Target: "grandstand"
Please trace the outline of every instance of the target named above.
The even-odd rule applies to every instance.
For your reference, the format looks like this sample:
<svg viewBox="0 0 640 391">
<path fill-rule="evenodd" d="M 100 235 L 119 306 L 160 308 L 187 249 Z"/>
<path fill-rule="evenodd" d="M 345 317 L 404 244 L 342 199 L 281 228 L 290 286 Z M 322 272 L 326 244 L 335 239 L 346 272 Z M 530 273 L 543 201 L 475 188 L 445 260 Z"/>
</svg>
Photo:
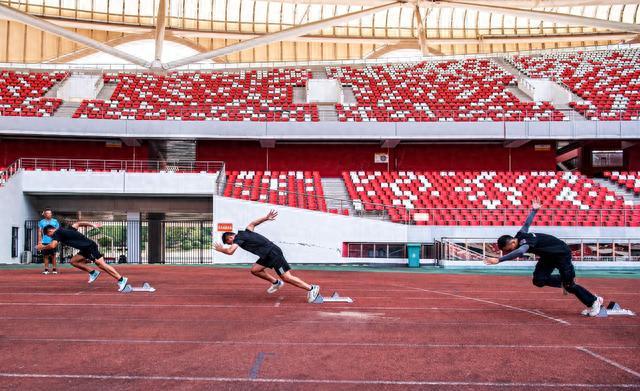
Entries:
<svg viewBox="0 0 640 391">
<path fill-rule="evenodd" d="M 189 308 L 237 309 L 254 291 L 231 291 L 246 284 L 234 268 L 255 261 L 246 251 L 228 255 L 213 251 L 223 232 L 236 231 L 273 208 L 278 211 L 278 223 L 259 227 L 261 232 L 280 247 L 294 268 L 321 268 L 311 276 L 336 282 L 348 273 L 333 273 L 335 264 L 352 271 L 388 270 L 433 273 L 476 273 L 486 259 L 501 256 L 495 238 L 518 231 L 538 198 L 543 204 L 531 230 L 556 235 L 568 244 L 578 272 L 637 276 L 640 265 L 640 2 L 628 0 L 432 0 L 154 0 L 0 0 L 0 263 L 25 269 L 43 261 L 37 248 L 39 212 L 48 207 L 65 223 L 82 220 L 102 223 L 101 230 L 79 229 L 99 245 L 109 263 L 153 264 L 125 267 L 146 278 L 170 269 L 163 284 L 185 283 L 153 305 L 171 309 L 149 322 L 177 322 L 147 334 L 147 325 L 123 326 L 123 340 L 145 344 L 163 333 L 197 345 L 208 327 L 231 339 L 262 338 L 261 331 L 246 331 L 240 317 L 254 328 L 289 303 L 279 296 L 276 303 L 253 301 L 252 314 L 230 313 L 204 320 Z M 341 309 L 287 320 L 292 328 L 291 346 L 267 345 L 241 359 L 229 354 L 229 372 L 183 371 L 196 353 L 208 358 L 215 344 L 187 354 L 173 377 L 121 362 L 114 355 L 112 371 L 98 369 L 90 378 L 52 377 L 59 368 L 31 377 L 20 367 L 0 370 L 0 379 L 15 379 L 8 388 L 62 388 L 63 379 L 82 389 L 106 389 L 105 380 L 125 389 L 159 381 L 184 389 L 189 381 L 242 389 L 246 370 L 235 363 L 253 360 L 248 381 L 258 382 L 262 363 L 303 354 L 285 349 L 326 350 L 325 325 L 345 339 L 330 339 L 340 354 L 333 372 L 347 368 L 352 333 L 366 334 L 389 319 L 420 329 L 433 319 L 411 312 L 414 304 L 445 319 L 471 288 L 488 296 L 461 306 L 454 328 L 476 321 L 501 329 L 504 338 L 522 324 L 537 329 L 548 322 L 564 325 L 565 297 L 542 298 L 553 305 L 548 315 L 539 302 L 531 303 L 530 272 L 537 258 L 528 254 L 494 267 L 505 279 L 473 288 L 478 281 L 445 274 L 430 287 L 422 280 L 405 290 L 410 279 L 389 273 L 377 280 L 355 274 L 345 286 L 367 294 L 362 312 Z M 611 367 L 593 367 L 593 377 L 571 377 L 588 366 L 579 357 L 550 356 L 549 360 L 575 363 L 564 380 L 515 365 L 498 377 L 484 373 L 434 376 L 394 377 L 373 358 L 370 373 L 355 365 L 356 382 L 316 382 L 323 386 L 371 388 L 436 387 L 461 389 L 526 388 L 638 388 L 640 366 L 631 354 L 620 353 L 617 377 L 605 377 Z M 397 364 L 407 357 L 403 352 L 386 355 L 386 349 L 415 349 L 447 349 L 459 343 L 450 330 L 434 320 L 446 341 L 415 339 L 380 325 L 380 357 Z M 192 284 L 193 274 L 159 265 L 197 265 L 213 266 L 223 279 L 213 292 Z M 319 378 L 303 369 L 289 380 L 293 364 L 282 364 L 281 372 L 268 372 L 274 387 L 304 388 Z M 582 352 L 592 345 L 563 330 L 542 341 L 525 340 L 524 349 L 563 345 L 553 338 L 565 338 L 570 349 Z M 489 350 L 467 362 L 480 362 L 510 345 L 488 332 L 462 347 Z M 638 280 L 621 280 L 619 287 L 609 279 L 595 280 L 598 289 L 616 292 L 634 306 Z M 603 347 L 638 345 L 632 320 Z M 390 312 L 387 299 L 421 293 Z M 487 316 L 469 307 L 495 304 L 502 312 Z M 44 307 L 42 329 L 60 313 Z M 9 311 L 0 322 L 37 317 Z M 491 289 L 515 293 L 503 302 L 490 296 Z M 459 360 L 448 351 L 428 366 Z M 0 295 L 11 290 L 10 280 L 0 273 Z M 22 338 L 22 331 L 9 324 L 6 338 Z M 61 245 L 59 256 L 66 263 L 74 252 Z M 57 291 L 70 297 L 84 299 L 85 291 Z M 145 305 L 149 303 L 112 301 L 111 306 Z M 546 355 L 511 362 L 546 362 Z M 586 331 L 593 342 L 600 338 L 596 328 Z M 521 322 L 520 316 L 534 316 L 536 323 Z M 19 300 L 7 292 L 6 306 Z M 369 362 L 369 351 L 353 359 Z M 305 323 L 315 335 L 297 330 Z M 530 290 L 516 290 L 524 280 Z M 447 303 L 425 303 L 436 297 Z M 532 380 L 518 375 L 533 371 Z M 89 299 L 72 305 L 90 305 Z"/>
</svg>

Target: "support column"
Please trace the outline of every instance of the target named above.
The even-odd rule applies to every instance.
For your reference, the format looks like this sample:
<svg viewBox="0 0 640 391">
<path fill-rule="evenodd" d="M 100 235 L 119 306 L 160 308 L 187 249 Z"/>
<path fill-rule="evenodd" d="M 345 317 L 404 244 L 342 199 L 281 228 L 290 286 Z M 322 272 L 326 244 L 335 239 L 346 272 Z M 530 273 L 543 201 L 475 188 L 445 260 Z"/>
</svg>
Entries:
<svg viewBox="0 0 640 391">
<path fill-rule="evenodd" d="M 140 212 L 127 212 L 127 224 L 126 228 L 127 242 L 127 263 L 141 263 L 141 235 Z"/>
<path fill-rule="evenodd" d="M 162 213 L 149 213 L 148 230 L 148 259 L 149 263 L 164 263 L 164 241 L 165 237 L 164 232 L 164 222 L 163 222 L 165 215 Z"/>
</svg>

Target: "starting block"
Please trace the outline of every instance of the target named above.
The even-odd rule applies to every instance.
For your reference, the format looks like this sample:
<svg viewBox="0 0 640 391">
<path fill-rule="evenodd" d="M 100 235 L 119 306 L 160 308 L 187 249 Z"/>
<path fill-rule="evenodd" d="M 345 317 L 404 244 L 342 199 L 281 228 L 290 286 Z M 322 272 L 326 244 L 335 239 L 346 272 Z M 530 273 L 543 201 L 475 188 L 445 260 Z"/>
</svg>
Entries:
<svg viewBox="0 0 640 391">
<path fill-rule="evenodd" d="M 634 316 L 636 315 L 633 311 L 626 309 L 621 308 L 619 304 L 615 302 L 611 301 L 606 307 L 603 306 L 597 316 L 598 317 L 604 317 L 620 315 L 629 316 Z"/>
<path fill-rule="evenodd" d="M 126 286 L 123 290 L 122 292 L 124 293 L 139 292 L 151 292 L 151 293 L 156 291 L 156 289 L 149 284 L 150 283 L 145 282 L 142 287 L 133 287 L 132 285 L 128 284 Z"/>
<path fill-rule="evenodd" d="M 353 299 L 349 297 L 342 297 L 336 292 L 334 292 L 332 296 L 328 297 L 323 297 L 322 295 L 318 294 L 317 298 L 312 302 L 315 304 L 321 304 L 327 302 L 336 302 L 353 303 Z"/>
</svg>

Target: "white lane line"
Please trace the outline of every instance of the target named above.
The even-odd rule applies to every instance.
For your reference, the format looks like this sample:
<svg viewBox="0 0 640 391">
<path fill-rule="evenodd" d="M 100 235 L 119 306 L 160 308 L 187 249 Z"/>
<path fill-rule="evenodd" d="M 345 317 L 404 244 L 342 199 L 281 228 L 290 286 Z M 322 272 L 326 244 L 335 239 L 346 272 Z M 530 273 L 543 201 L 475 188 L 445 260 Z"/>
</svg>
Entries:
<svg viewBox="0 0 640 391">
<path fill-rule="evenodd" d="M 413 289 L 428 292 L 464 299 L 490 304 L 506 308 L 531 314 L 545 318 L 565 325 L 570 325 L 569 322 L 562 319 L 553 317 L 531 310 L 500 303 L 488 300 L 471 297 L 462 295 L 439 291 L 413 287 Z"/>
<path fill-rule="evenodd" d="M 640 378 L 640 373 L 633 370 L 614 361 L 596 353 L 584 347 L 577 347 L 577 350 L 581 351 L 590 355 L 606 363 L 624 371 L 636 377 L 636 378 Z"/>
<path fill-rule="evenodd" d="M 527 344 L 522 345 L 514 344 L 442 344 L 420 343 L 395 343 L 373 342 L 327 342 L 321 341 L 317 342 L 273 341 L 263 341 L 259 345 L 280 346 L 323 346 L 346 347 L 386 347 L 428 349 L 551 349 L 558 350 L 577 349 L 581 347 L 574 345 L 542 344 L 537 345 Z M 147 339 L 75 338 L 2 337 L 0 342 L 26 342 L 41 343 L 45 342 L 62 343 L 87 343 L 110 344 L 153 344 L 168 345 L 172 344 L 211 345 L 241 345 L 255 346 L 255 341 L 211 340 L 155 340 Z M 633 350 L 640 349 L 640 346 L 588 346 L 593 349 L 606 349 Z"/>
<path fill-rule="evenodd" d="M 230 383 L 228 382 L 279 384 L 337 384 L 360 385 L 402 385 L 421 386 L 496 387 L 556 388 L 560 387 L 569 388 L 594 388 L 598 389 L 609 388 L 640 388 L 640 383 L 602 384 L 572 383 L 501 382 L 474 382 L 452 381 L 416 381 L 394 380 L 369 380 L 347 379 L 297 379 L 275 378 L 249 378 L 229 377 L 165 376 L 121 375 L 73 374 L 49 374 L 27 373 L 0 373 L 0 377 L 11 378 L 31 378 L 64 379 L 111 380 L 169 381 L 189 382 Z"/>
<path fill-rule="evenodd" d="M 56 306 L 65 307 L 121 307 L 142 308 L 146 307 L 153 308 L 231 308 L 237 309 L 248 308 L 273 308 L 273 305 L 255 305 L 239 303 L 235 304 L 155 304 L 133 303 L 55 303 L 33 302 L 0 302 L 0 306 L 37 306 L 52 307 Z M 462 311 L 475 312 L 507 311 L 499 308 L 467 308 L 445 307 L 404 307 L 382 306 L 342 306 L 332 305 L 331 309 L 351 309 L 366 310 L 409 311 L 447 311 L 460 312 Z M 307 303 L 287 303 L 287 309 L 318 308 L 318 306 L 314 306 Z M 504 307 L 510 310 L 514 309 L 531 313 L 541 316 L 535 312 L 493 302 L 487 302 Z M 462 297 L 469 299 L 474 298 Z"/>
<path fill-rule="evenodd" d="M 210 319 L 168 319 L 164 318 L 156 319 L 152 318 L 114 317 L 66 317 L 44 316 L 8 316 L 0 317 L 0 321 L 12 321 L 25 320 L 30 322 L 39 321 L 76 321 L 80 320 L 84 322 L 139 322 L 162 323 L 244 323 L 256 321 L 254 318 L 245 318 L 223 319 L 218 318 Z M 495 322 L 447 321 L 437 322 L 402 320 L 394 318 L 393 324 L 412 325 L 447 326 L 461 326 L 476 327 L 480 325 L 486 325 L 512 327 L 528 327 L 548 325 L 548 323 L 538 323 L 532 322 L 528 323 L 516 322 Z M 640 324 L 616 325 L 602 325 L 596 326 L 589 324 L 579 324 L 571 326 L 577 328 L 582 327 L 592 329 L 604 329 L 609 330 L 613 329 L 640 328 Z M 286 322 L 293 324 L 328 324 L 335 323 L 342 324 L 345 322 L 341 320 L 322 319 L 324 320 L 291 320 Z M 371 320 L 361 321 L 350 319 L 348 323 L 357 324 L 389 324 L 388 319 L 381 321 Z M 279 322 L 282 320 L 276 317 L 275 322 Z M 459 310 L 457 309 L 450 309 L 453 311 Z"/>
</svg>

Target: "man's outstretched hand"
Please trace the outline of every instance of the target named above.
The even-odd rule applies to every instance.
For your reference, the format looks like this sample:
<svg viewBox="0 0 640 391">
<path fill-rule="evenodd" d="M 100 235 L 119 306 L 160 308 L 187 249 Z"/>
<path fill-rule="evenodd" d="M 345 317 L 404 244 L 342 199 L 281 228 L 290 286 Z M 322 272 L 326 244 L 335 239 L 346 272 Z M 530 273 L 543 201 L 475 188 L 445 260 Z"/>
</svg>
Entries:
<svg viewBox="0 0 640 391">
<path fill-rule="evenodd" d="M 275 220 L 278 214 L 278 212 L 274 210 L 271 210 L 267 215 L 266 217 L 265 217 L 267 221 L 271 221 Z"/>
<path fill-rule="evenodd" d="M 532 208 L 535 210 L 537 210 L 541 208 L 542 207 L 542 203 L 539 198 L 535 198 L 532 203 Z"/>
<path fill-rule="evenodd" d="M 488 257 L 484 259 L 484 263 L 487 265 L 494 265 L 499 263 L 499 262 L 498 258 L 490 257 Z"/>
</svg>

